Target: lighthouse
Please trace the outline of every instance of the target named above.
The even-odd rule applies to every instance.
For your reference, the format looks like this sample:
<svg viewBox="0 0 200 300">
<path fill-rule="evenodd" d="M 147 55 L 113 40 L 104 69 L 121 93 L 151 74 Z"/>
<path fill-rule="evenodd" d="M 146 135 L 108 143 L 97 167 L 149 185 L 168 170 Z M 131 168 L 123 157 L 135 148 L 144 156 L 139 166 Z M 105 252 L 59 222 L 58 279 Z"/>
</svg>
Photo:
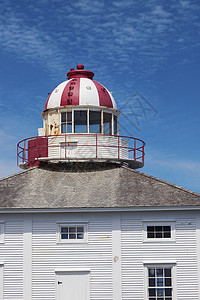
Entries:
<svg viewBox="0 0 200 300">
<path fill-rule="evenodd" d="M 43 119 L 43 127 L 38 129 L 38 136 L 26 138 L 18 143 L 17 148 L 18 165 L 25 170 L 0 180 L 0 300 L 34 300 L 67 300 L 173 300 L 178 299 L 199 300 L 200 289 L 200 195 L 137 170 L 144 165 L 144 142 L 136 137 L 120 136 L 119 111 L 111 93 L 101 84 L 93 80 L 94 73 L 85 69 L 80 63 L 76 69 L 71 69 L 67 74 L 67 80 L 57 86 L 48 96 L 42 113 Z"/>
<path fill-rule="evenodd" d="M 47 99 L 42 113 L 43 119 L 43 128 L 38 128 L 38 136 L 25 139 L 19 142 L 17 146 L 17 151 L 18 165 L 24 169 L 36 166 L 41 166 L 49 164 L 65 164 L 73 166 L 75 164 L 80 166 L 91 165 L 95 166 L 116 165 L 125 165 L 131 168 L 135 169 L 143 167 L 144 163 L 144 149 L 145 143 L 141 140 L 134 137 L 124 136 L 119 136 L 119 111 L 111 92 L 101 84 L 93 79 L 94 75 L 93 71 L 85 70 L 83 64 L 78 64 L 76 69 L 71 69 L 67 74 L 67 80 L 58 85 L 49 95 Z"/>
</svg>

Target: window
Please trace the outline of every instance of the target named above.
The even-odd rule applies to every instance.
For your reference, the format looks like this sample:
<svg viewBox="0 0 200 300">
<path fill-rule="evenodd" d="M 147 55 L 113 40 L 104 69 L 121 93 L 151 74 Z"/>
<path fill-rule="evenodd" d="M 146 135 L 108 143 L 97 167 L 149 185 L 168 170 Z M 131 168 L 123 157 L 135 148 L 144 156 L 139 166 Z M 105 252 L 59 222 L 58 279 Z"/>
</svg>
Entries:
<svg viewBox="0 0 200 300">
<path fill-rule="evenodd" d="M 101 112 L 97 111 L 89 111 L 89 132 L 92 133 L 101 133 Z"/>
<path fill-rule="evenodd" d="M 172 294 L 173 290 L 172 285 L 172 267 L 148 267 L 148 300 L 172 300 Z"/>
<path fill-rule="evenodd" d="M 112 114 L 108 113 L 105 113 L 104 111 L 103 116 L 103 133 L 109 135 L 113 134 L 112 133 Z"/>
<path fill-rule="evenodd" d="M 84 226 L 64 226 L 66 227 L 61 227 L 61 239 L 84 239 Z"/>
<path fill-rule="evenodd" d="M 74 243 L 79 242 L 86 242 L 87 238 L 87 228 L 86 224 L 59 224 L 58 227 L 58 235 L 59 233 L 58 241 L 62 243 L 62 242 L 66 243 L 65 242 L 69 243 L 70 242 Z"/>
<path fill-rule="evenodd" d="M 68 112 L 61 113 L 61 133 L 72 133 L 72 111 L 68 111 Z"/>
<path fill-rule="evenodd" d="M 147 238 L 171 238 L 171 226 L 147 226 Z"/>
<path fill-rule="evenodd" d="M 112 112 L 110 111 L 104 112 L 106 111 L 101 111 L 89 109 L 84 109 L 78 110 L 73 108 L 72 107 L 70 111 L 61 112 L 61 133 L 96 133 L 100 134 L 102 133 L 108 135 L 117 135 L 118 133 L 118 116 Z"/>
<path fill-rule="evenodd" d="M 117 135 L 118 133 L 118 128 L 117 117 L 118 116 L 114 115 L 114 135 Z"/>
<path fill-rule="evenodd" d="M 165 221 L 167 222 L 160 222 L 157 221 L 153 222 L 144 222 L 143 225 L 143 233 L 144 241 L 149 242 L 158 242 L 175 241 L 175 222 Z"/>
<path fill-rule="evenodd" d="M 87 133 L 87 111 L 85 110 L 86 111 L 82 110 L 84 111 L 74 111 L 74 132 L 77 133 Z"/>
</svg>

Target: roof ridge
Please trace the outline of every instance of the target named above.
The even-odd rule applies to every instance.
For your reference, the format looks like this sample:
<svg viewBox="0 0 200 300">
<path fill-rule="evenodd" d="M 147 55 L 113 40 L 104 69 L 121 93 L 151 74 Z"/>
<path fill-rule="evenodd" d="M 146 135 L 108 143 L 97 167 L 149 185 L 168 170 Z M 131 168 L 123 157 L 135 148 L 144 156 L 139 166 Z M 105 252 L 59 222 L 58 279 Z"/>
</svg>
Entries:
<svg viewBox="0 0 200 300">
<path fill-rule="evenodd" d="M 134 172 L 145 176 L 146 177 L 150 178 L 155 180 L 169 185 L 178 189 L 182 190 L 186 192 L 194 195 L 200 197 L 200 194 L 196 192 L 194 192 L 190 190 L 183 187 L 179 186 L 175 184 L 162 179 L 156 177 L 152 175 L 150 175 L 140 171 L 132 169 L 128 167 L 123 165 L 122 168 L 124 168 L 132 172 Z"/>
<path fill-rule="evenodd" d="M 20 171 L 16 173 L 6 176 L 2 178 L 0 178 L 0 182 L 7 179 L 14 177 L 15 177 L 22 174 L 26 172 L 28 172 L 39 167 L 36 166 L 34 167 L 32 167 L 25 170 Z"/>
</svg>

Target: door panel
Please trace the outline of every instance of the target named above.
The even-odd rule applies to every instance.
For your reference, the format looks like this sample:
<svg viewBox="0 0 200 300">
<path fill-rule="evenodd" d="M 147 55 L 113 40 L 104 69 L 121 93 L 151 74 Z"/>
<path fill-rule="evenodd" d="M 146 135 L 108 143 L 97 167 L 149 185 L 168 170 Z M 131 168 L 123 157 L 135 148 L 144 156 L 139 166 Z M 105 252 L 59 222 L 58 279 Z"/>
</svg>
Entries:
<svg viewBox="0 0 200 300">
<path fill-rule="evenodd" d="M 89 271 L 70 271 L 68 272 L 57 272 L 56 278 L 57 292 L 57 300 L 89 300 L 89 275 L 90 275 Z"/>
</svg>

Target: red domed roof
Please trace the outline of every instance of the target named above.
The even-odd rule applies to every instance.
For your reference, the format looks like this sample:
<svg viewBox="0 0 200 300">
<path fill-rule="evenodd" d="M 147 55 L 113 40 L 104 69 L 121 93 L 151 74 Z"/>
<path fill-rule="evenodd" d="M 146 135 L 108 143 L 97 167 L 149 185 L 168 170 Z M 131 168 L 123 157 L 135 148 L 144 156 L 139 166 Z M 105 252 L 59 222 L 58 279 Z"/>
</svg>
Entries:
<svg viewBox="0 0 200 300">
<path fill-rule="evenodd" d="M 77 67 L 77 70 L 72 69 L 66 74 L 69 80 L 65 81 L 56 87 L 49 96 L 46 102 L 44 110 L 57 107 L 73 105 L 83 105 L 100 106 L 117 109 L 115 101 L 111 94 L 104 86 L 97 82 L 93 80 L 94 73 L 88 70 L 84 70 L 84 66 L 80 63 Z"/>
</svg>

